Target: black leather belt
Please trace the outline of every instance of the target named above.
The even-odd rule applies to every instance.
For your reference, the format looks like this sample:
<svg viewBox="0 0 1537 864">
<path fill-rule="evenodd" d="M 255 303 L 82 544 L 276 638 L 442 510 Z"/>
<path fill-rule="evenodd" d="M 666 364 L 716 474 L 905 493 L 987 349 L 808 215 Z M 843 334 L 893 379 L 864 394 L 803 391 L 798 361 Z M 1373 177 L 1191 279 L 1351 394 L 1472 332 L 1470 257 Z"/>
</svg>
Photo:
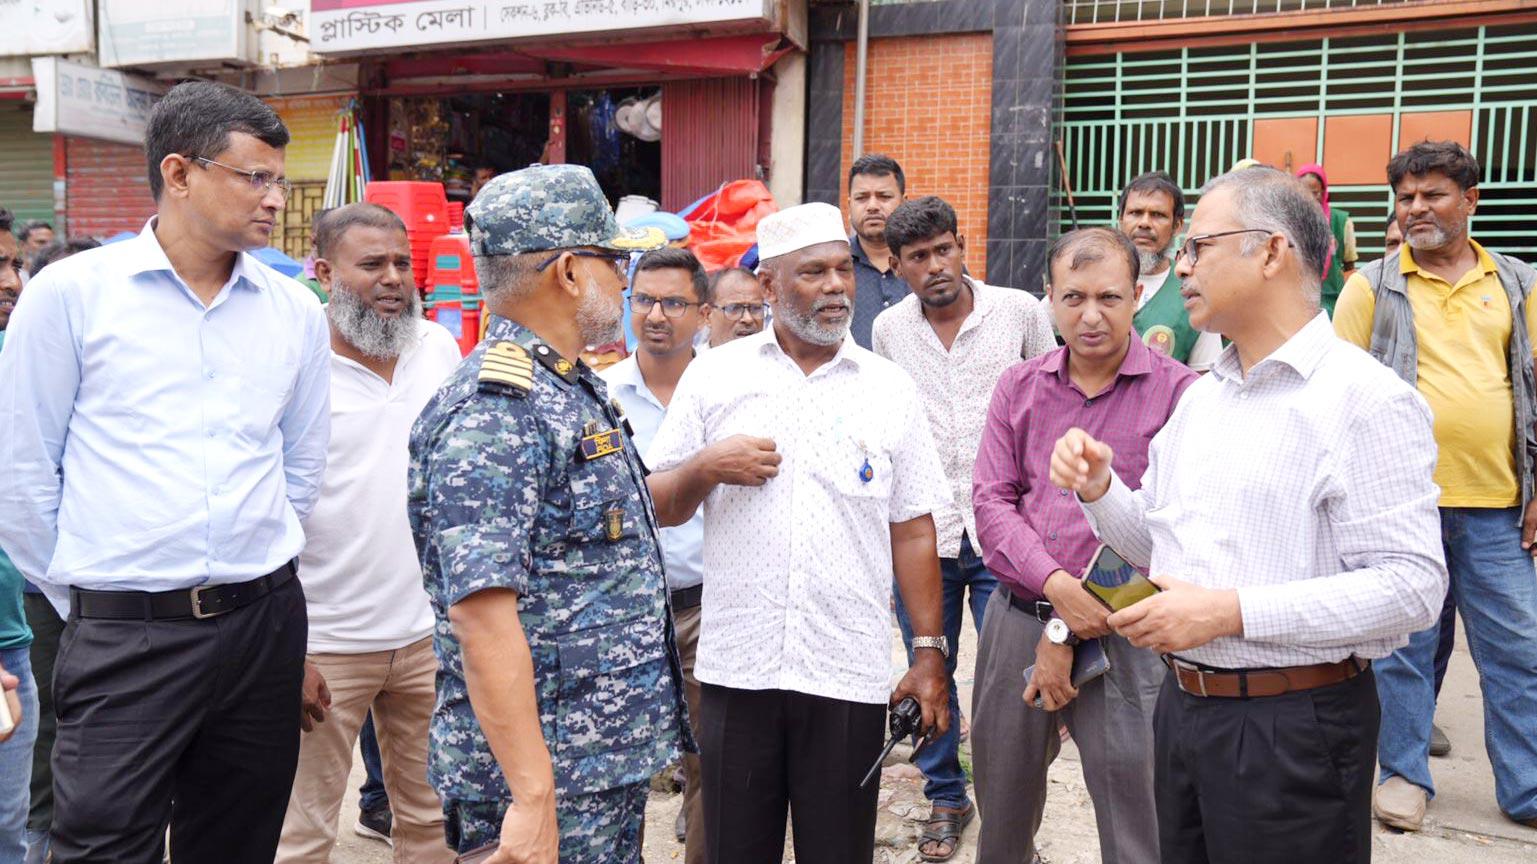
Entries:
<svg viewBox="0 0 1537 864">
<path fill-rule="evenodd" d="M 671 591 L 671 604 L 673 611 L 682 611 L 699 607 L 702 601 L 702 584 Z"/>
<path fill-rule="evenodd" d="M 245 582 L 157 592 L 127 591 L 101 591 L 70 588 L 71 615 L 81 618 L 126 620 L 193 619 L 213 618 L 246 606 L 275 591 L 296 575 L 295 563 L 291 560 L 271 573 Z"/>
<path fill-rule="evenodd" d="M 1007 594 L 1009 604 L 1012 608 L 1029 615 L 1044 624 L 1051 620 L 1054 610 L 1053 604 L 1048 601 L 1022 598 L 1011 590 L 1004 588 Z"/>
</svg>

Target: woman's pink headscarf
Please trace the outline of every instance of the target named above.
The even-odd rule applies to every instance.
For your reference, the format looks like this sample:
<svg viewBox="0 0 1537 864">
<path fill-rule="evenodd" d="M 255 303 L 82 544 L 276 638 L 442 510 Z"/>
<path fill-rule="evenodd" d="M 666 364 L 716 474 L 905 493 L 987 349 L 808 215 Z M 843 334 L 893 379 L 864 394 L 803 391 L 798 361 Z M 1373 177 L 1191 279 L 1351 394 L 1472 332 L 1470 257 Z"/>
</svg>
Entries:
<svg viewBox="0 0 1537 864">
<path fill-rule="evenodd" d="M 1322 186 L 1321 204 L 1326 222 L 1332 226 L 1332 216 L 1329 202 L 1328 181 L 1323 166 L 1319 164 L 1308 164 L 1300 167 L 1296 172 L 1296 177 L 1300 178 L 1308 174 L 1314 175 Z M 1334 244 L 1331 239 L 1330 250 L 1324 261 L 1323 272 L 1327 276 L 1332 262 L 1332 257 L 1335 251 Z"/>
</svg>

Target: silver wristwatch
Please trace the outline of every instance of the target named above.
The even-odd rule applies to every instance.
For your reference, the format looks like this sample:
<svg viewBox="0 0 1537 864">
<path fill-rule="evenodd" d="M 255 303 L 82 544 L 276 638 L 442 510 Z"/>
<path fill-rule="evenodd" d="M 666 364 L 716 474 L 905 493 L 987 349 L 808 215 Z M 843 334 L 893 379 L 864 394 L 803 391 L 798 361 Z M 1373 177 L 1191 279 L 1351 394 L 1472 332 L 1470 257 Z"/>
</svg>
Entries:
<svg viewBox="0 0 1537 864">
<path fill-rule="evenodd" d="M 918 636 L 913 638 L 910 644 L 913 649 L 928 648 L 939 650 L 945 659 L 949 660 L 950 652 L 947 637 L 942 635 L 940 636 Z"/>
<path fill-rule="evenodd" d="M 1080 640 L 1069 628 L 1065 621 L 1059 618 L 1053 618 L 1046 625 L 1045 630 L 1048 640 L 1054 644 L 1071 646 L 1077 644 Z"/>
</svg>

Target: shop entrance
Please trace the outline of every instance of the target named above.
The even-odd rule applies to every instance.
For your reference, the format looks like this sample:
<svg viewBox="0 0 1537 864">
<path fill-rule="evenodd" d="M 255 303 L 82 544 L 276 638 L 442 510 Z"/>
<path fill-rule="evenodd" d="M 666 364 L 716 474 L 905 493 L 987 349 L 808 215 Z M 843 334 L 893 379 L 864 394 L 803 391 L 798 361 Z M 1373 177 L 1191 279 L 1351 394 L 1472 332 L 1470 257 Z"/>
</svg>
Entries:
<svg viewBox="0 0 1537 864">
<path fill-rule="evenodd" d="M 461 94 L 445 97 L 392 96 L 388 101 L 387 179 L 442 182 L 449 201 L 469 202 L 485 179 L 538 162 L 562 162 L 590 167 L 613 206 L 626 194 L 661 200 L 661 129 L 638 121 L 637 103 L 658 93 L 658 87 L 646 87 L 564 91 L 566 118 L 563 141 L 553 141 L 550 120 L 551 105 L 562 97 L 548 92 L 505 92 Z"/>
</svg>

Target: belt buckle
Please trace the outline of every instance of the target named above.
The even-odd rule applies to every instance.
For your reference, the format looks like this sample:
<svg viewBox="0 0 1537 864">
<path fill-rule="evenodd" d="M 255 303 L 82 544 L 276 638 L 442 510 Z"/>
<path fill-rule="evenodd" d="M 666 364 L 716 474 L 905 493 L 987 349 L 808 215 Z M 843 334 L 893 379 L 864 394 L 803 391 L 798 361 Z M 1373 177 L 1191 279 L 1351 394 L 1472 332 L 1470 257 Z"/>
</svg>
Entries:
<svg viewBox="0 0 1537 864">
<path fill-rule="evenodd" d="M 1179 681 L 1178 671 L 1183 670 L 1194 674 L 1199 686 L 1199 695 L 1204 698 L 1209 698 L 1204 679 L 1206 673 L 1197 666 L 1170 655 L 1170 661 L 1176 671 L 1176 681 Z M 1181 690 L 1185 689 L 1181 683 Z"/>
<path fill-rule="evenodd" d="M 219 610 L 205 613 L 202 609 L 201 593 L 209 586 L 196 586 L 190 590 L 190 596 L 193 619 L 203 620 L 220 616 L 229 610 Z"/>
</svg>

